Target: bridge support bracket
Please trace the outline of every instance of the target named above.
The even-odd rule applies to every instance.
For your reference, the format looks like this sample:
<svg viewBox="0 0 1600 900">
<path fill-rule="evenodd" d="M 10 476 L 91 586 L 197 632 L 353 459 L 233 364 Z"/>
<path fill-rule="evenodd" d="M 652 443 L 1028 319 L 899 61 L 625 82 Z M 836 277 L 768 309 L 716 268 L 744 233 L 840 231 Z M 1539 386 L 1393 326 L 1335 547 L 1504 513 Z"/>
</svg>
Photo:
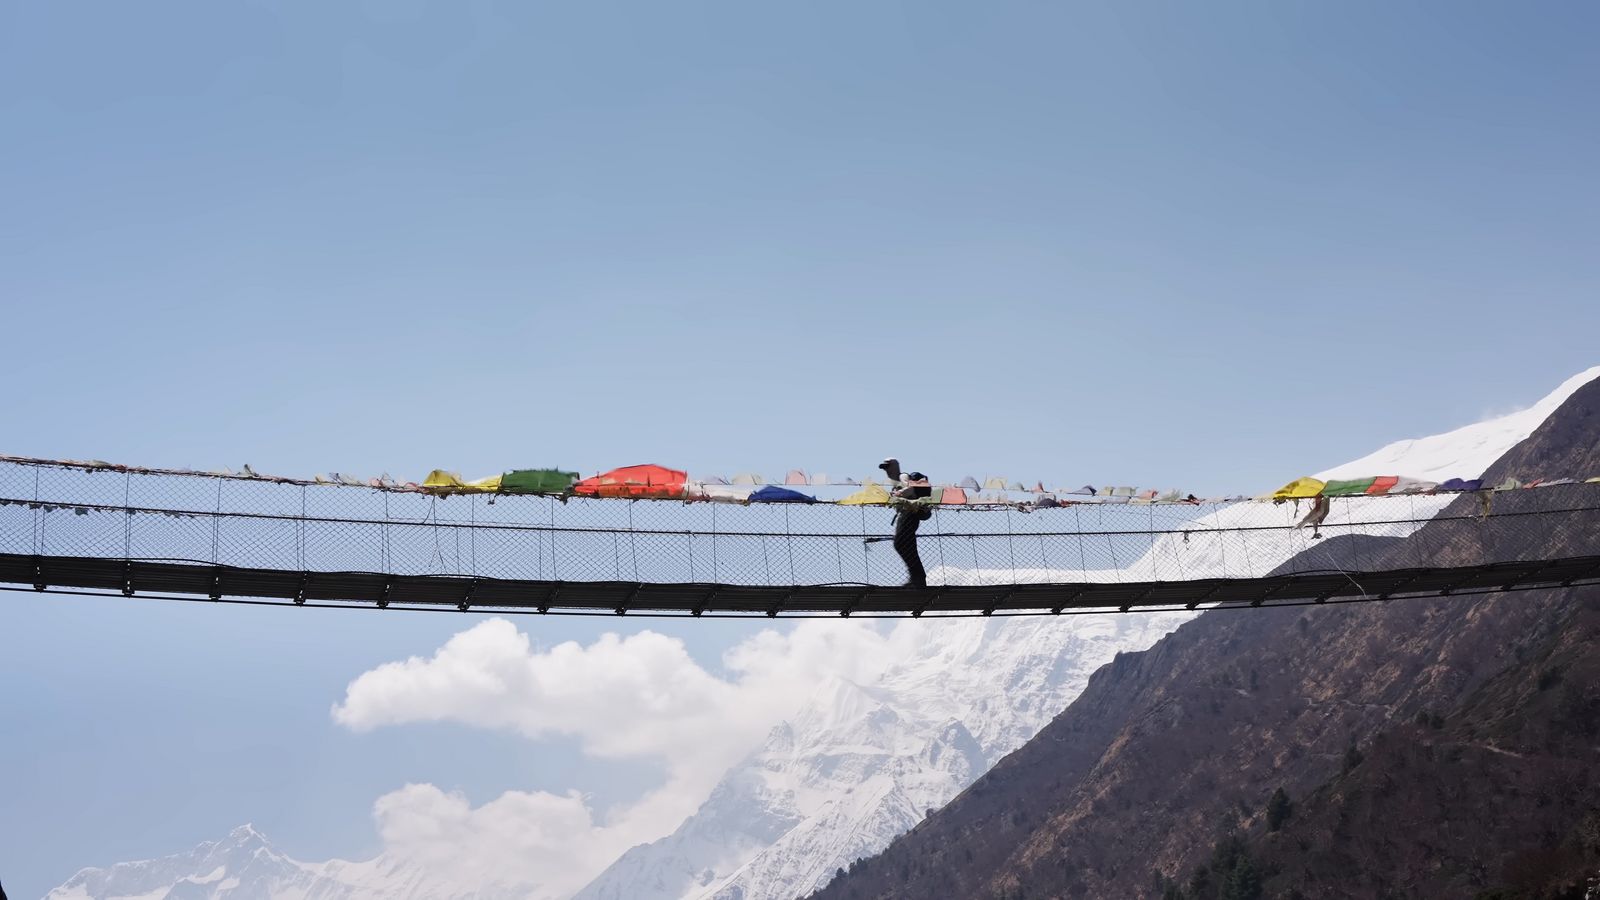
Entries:
<svg viewBox="0 0 1600 900">
<path fill-rule="evenodd" d="M 1578 574 L 1561 582 L 1562 587 L 1570 587 L 1578 581 L 1583 581 L 1600 574 L 1600 564 L 1595 564 L 1583 570 Z"/>
<path fill-rule="evenodd" d="M 1050 612 L 1054 615 L 1060 615 L 1070 605 L 1074 604 L 1081 595 L 1085 592 L 1086 588 L 1082 587 L 1078 587 L 1073 589 L 1068 597 L 1060 604 L 1050 608 Z"/>
<path fill-rule="evenodd" d="M 1412 576 L 1402 580 L 1394 585 L 1387 591 L 1381 593 L 1378 597 L 1379 600 L 1384 601 L 1390 600 L 1394 594 L 1399 593 L 1407 585 L 1416 580 L 1417 576 L 1412 574 Z"/>
<path fill-rule="evenodd" d="M 1136 597 L 1129 601 L 1119 607 L 1119 611 L 1123 613 L 1127 613 L 1136 605 L 1142 605 L 1155 589 L 1155 585 L 1152 585 Z"/>
<path fill-rule="evenodd" d="M 1260 596 L 1250 601 L 1250 606 L 1254 608 L 1258 608 L 1262 606 L 1264 602 L 1272 598 L 1282 591 L 1286 589 L 1292 582 L 1285 580 L 1270 588 Z"/>
<path fill-rule="evenodd" d="M 1196 610 L 1198 606 L 1216 593 L 1221 588 L 1222 584 L 1218 583 L 1213 585 L 1205 593 L 1185 604 L 1185 608 L 1190 611 Z"/>
</svg>

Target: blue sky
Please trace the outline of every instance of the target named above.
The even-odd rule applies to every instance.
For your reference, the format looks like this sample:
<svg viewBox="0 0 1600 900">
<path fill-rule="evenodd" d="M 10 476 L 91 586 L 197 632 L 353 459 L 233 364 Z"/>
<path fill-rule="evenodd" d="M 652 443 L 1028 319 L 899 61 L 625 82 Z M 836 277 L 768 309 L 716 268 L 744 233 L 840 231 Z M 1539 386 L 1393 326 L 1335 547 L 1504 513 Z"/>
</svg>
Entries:
<svg viewBox="0 0 1600 900">
<path fill-rule="evenodd" d="M 1250 492 L 1353 457 L 1397 438 L 1440 431 L 1531 402 L 1595 360 L 1600 128 L 1592 114 L 1597 10 L 1579 2 L 1489 9 L 1450 4 L 611 4 L 607 5 L 214 3 L 0 5 L 0 290 L 7 332 L 0 452 L 170 465 L 421 475 L 437 465 L 479 476 L 516 466 L 558 465 L 590 471 L 649 460 L 705 472 L 864 471 L 889 452 L 930 473 Z M 252 819 L 288 851 L 307 858 L 372 853 L 371 799 L 409 779 L 459 787 L 478 800 L 515 786 L 635 794 L 657 773 L 588 759 L 571 745 L 438 724 L 349 733 L 328 716 L 348 681 L 378 663 L 434 650 L 464 623 L 450 616 L 317 614 L 0 596 L 0 704 L 8 738 L 0 744 L 0 876 L 17 896 L 40 894 L 79 866 L 176 851 Z M 672 630 L 707 667 L 750 627 L 698 622 Z M 537 641 L 590 640 L 615 622 L 538 622 Z"/>
</svg>

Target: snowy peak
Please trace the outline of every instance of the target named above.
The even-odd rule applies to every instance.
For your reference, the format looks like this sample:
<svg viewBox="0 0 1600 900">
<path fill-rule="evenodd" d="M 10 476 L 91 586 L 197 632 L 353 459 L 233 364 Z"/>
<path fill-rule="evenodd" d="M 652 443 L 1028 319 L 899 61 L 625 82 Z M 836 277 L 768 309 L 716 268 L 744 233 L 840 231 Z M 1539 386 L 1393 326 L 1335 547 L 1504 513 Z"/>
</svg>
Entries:
<svg viewBox="0 0 1600 900">
<path fill-rule="evenodd" d="M 834 674 L 823 678 L 802 707 L 790 727 L 793 733 L 811 735 L 834 735 L 836 740 L 845 739 L 846 733 L 858 730 L 872 718 L 883 714 L 883 704 L 860 686 Z"/>
<path fill-rule="evenodd" d="M 152 860 L 117 864 L 109 868 L 87 868 L 47 896 L 47 900 L 73 900 L 77 898 L 136 897 L 153 900 L 191 898 L 227 897 L 241 885 L 243 878 L 275 880 L 291 877 L 300 870 L 297 864 L 275 852 L 269 843 L 250 825 L 235 828 L 224 840 L 202 843 L 190 852 Z"/>
<path fill-rule="evenodd" d="M 1577 390 L 1600 376 L 1600 365 L 1571 377 L 1545 397 L 1526 409 L 1433 436 L 1394 442 L 1366 456 L 1315 474 L 1318 479 L 1363 477 L 1382 474 L 1399 475 L 1434 481 L 1443 481 L 1453 477 L 1468 479 L 1479 477 L 1499 457 L 1526 438 Z"/>
<path fill-rule="evenodd" d="M 217 844 L 218 848 L 234 852 L 247 850 L 253 852 L 259 848 L 270 854 L 275 852 L 265 837 L 251 824 L 247 823 L 232 830 L 226 838 Z"/>
<path fill-rule="evenodd" d="M 121 863 L 105 868 L 85 868 L 48 895 L 45 900 L 275 900 L 379 900 L 390 897 L 416 900 L 467 896 L 411 868 L 382 857 L 368 862 L 354 863 L 338 860 L 313 864 L 299 862 L 277 851 L 264 835 L 248 824 L 233 829 L 223 840 L 203 843 L 188 852 L 151 860 Z"/>
</svg>

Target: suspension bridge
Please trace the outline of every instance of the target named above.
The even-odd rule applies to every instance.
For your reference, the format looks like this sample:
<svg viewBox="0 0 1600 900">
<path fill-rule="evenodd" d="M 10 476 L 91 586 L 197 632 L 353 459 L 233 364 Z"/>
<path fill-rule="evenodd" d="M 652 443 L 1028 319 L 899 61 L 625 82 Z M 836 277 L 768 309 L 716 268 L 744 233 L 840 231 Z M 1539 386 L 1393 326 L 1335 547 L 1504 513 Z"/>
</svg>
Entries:
<svg viewBox="0 0 1600 900">
<path fill-rule="evenodd" d="M 227 474 L 183 473 L 72 462 L 0 459 L 0 590 L 293 606 L 546 614 L 694 616 L 970 616 L 1260 607 L 1464 595 L 1600 583 L 1600 497 L 1600 483 L 1573 483 L 1507 491 L 1335 497 L 1301 501 L 1073 502 L 1033 509 L 1016 506 L 935 506 L 918 542 L 930 575 L 927 589 L 903 587 L 903 565 L 887 544 L 893 512 L 888 506 L 779 503 L 724 504 L 678 500 L 477 494 L 447 496 L 371 485 L 310 483 Z"/>
</svg>

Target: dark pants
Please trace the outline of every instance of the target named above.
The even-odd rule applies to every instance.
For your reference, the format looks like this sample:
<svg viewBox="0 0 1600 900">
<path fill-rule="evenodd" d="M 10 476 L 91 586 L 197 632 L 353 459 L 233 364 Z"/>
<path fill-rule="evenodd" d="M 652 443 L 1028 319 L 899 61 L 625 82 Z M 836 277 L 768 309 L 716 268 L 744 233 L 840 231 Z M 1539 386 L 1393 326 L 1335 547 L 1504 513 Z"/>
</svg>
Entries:
<svg viewBox="0 0 1600 900">
<path fill-rule="evenodd" d="M 916 534 L 921 520 L 913 511 L 902 511 L 897 514 L 893 544 L 894 548 L 905 564 L 908 575 L 908 585 L 920 588 L 926 587 L 926 574 L 918 551 Z"/>
</svg>

